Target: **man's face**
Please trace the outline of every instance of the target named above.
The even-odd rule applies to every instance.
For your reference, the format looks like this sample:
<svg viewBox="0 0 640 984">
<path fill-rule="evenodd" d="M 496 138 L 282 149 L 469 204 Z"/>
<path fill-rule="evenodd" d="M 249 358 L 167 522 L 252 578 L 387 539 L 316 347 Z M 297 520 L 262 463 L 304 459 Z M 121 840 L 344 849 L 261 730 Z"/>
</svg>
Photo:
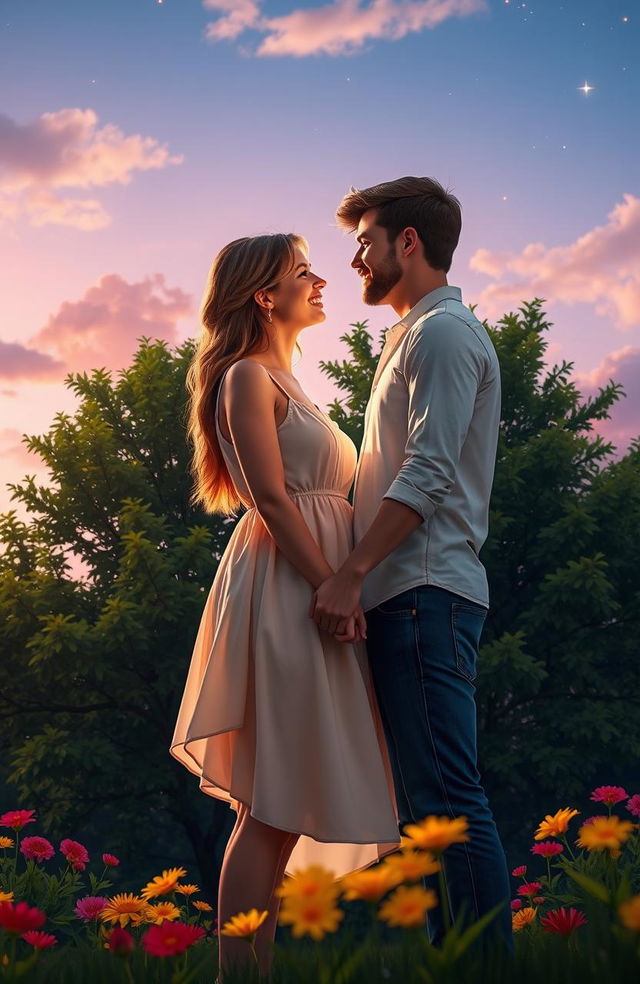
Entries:
<svg viewBox="0 0 640 984">
<path fill-rule="evenodd" d="M 370 305 L 377 305 L 383 303 L 402 276 L 402 268 L 397 259 L 395 245 L 389 242 L 387 231 L 376 224 L 376 209 L 371 209 L 362 214 L 356 234 L 359 247 L 350 264 L 357 271 L 362 280 L 362 295 L 364 302 Z"/>
</svg>

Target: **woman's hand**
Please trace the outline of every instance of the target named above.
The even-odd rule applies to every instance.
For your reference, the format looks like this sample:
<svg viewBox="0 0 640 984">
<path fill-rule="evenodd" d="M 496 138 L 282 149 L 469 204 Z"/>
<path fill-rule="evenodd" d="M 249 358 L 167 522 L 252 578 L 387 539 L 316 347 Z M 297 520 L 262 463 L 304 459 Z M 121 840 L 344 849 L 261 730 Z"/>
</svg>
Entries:
<svg viewBox="0 0 640 984">
<path fill-rule="evenodd" d="M 333 637 L 339 642 L 351 643 L 366 640 L 366 620 L 362 607 L 359 605 L 352 616 L 340 622 Z"/>
</svg>

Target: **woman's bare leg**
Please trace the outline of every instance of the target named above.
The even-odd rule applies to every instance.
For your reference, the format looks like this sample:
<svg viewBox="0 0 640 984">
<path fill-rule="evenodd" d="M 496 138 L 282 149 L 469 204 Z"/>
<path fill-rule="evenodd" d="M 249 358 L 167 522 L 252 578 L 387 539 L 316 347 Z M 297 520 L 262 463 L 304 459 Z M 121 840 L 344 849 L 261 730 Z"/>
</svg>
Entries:
<svg viewBox="0 0 640 984">
<path fill-rule="evenodd" d="M 273 895 L 278 883 L 279 872 L 293 848 L 294 840 L 290 847 L 291 834 L 258 821 L 246 810 L 242 813 L 225 852 L 220 879 L 218 917 L 220 929 L 233 915 L 255 908 L 261 911 L 273 904 Z M 220 935 L 220 984 L 224 981 L 224 972 L 234 966 L 242 967 L 254 959 L 245 940 Z M 260 960 L 260 973 L 268 973 L 270 958 L 270 948 L 266 939 L 260 947 L 265 963 Z"/>
<path fill-rule="evenodd" d="M 271 966 L 274 943 L 281 900 L 276 893 L 284 878 L 287 863 L 298 839 L 299 834 L 290 834 L 283 847 L 274 880 L 272 890 L 267 907 L 269 915 L 256 935 L 255 945 L 262 974 L 269 972 Z"/>
</svg>

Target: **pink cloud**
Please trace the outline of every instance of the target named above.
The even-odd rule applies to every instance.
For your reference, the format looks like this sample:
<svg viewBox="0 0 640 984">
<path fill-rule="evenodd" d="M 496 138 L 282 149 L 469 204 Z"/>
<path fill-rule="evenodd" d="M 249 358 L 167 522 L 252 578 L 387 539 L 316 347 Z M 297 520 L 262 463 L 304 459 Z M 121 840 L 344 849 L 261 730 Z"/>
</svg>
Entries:
<svg viewBox="0 0 640 984">
<path fill-rule="evenodd" d="M 64 363 L 49 355 L 15 342 L 7 342 L 0 340 L 0 378 L 15 381 L 25 380 L 38 381 L 47 381 L 53 379 L 60 379 L 64 368 Z M 8 395 L 13 391 L 2 391 Z"/>
<path fill-rule="evenodd" d="M 0 455 L 5 463 L 8 459 L 21 468 L 27 468 L 31 474 L 46 467 L 38 455 L 29 451 L 22 440 L 23 433 L 13 428 L 2 428 L 0 432 Z"/>
<path fill-rule="evenodd" d="M 541 243 L 530 243 L 517 252 L 478 249 L 470 259 L 471 268 L 503 282 L 490 284 L 478 297 L 479 308 L 489 317 L 495 317 L 520 305 L 523 300 L 538 296 L 549 302 L 578 303 L 593 303 L 598 313 L 612 319 L 618 329 L 624 331 L 640 323 L 640 199 L 631 194 L 625 194 L 608 215 L 607 223 L 589 230 L 568 245 L 548 247 Z"/>
<path fill-rule="evenodd" d="M 192 297 L 180 289 L 166 287 L 164 275 L 156 274 L 136 283 L 129 283 L 116 273 L 102 276 L 97 285 L 89 288 L 79 301 L 64 301 L 57 313 L 51 316 L 46 326 L 29 341 L 36 346 L 61 358 L 70 370 L 89 370 L 100 367 L 118 369 L 128 364 L 137 347 L 137 339 L 141 336 L 164 340 L 171 344 L 178 342 L 177 322 L 192 312 Z"/>
<path fill-rule="evenodd" d="M 87 230 L 105 227 L 110 220 L 100 202 L 92 198 L 76 198 L 60 193 L 59 189 L 85 189 L 116 184 L 128 184 L 136 171 L 164 168 L 169 165 L 181 163 L 183 157 L 170 154 L 167 146 L 150 137 L 135 134 L 127 136 L 113 123 L 99 127 L 97 114 L 91 109 L 68 108 L 52 113 L 45 113 L 33 122 L 21 124 L 0 113 L 0 218 L 14 220 L 23 215 L 32 225 L 59 224 Z"/>
<path fill-rule="evenodd" d="M 333 56 L 354 54 L 363 49 L 367 42 L 378 40 L 398 40 L 408 34 L 435 27 L 448 18 L 469 16 L 487 9 L 486 0 L 370 0 L 334 0 L 324 5 L 295 9 L 288 14 L 272 18 L 261 16 L 257 2 L 242 0 L 236 5 L 232 0 L 205 0 L 205 8 L 223 11 L 221 17 L 207 26 L 206 35 L 209 40 L 217 41 L 236 37 L 248 28 L 255 29 L 266 35 L 259 44 L 256 53 L 260 56 L 287 56 L 302 57 L 321 53 Z"/>
<path fill-rule="evenodd" d="M 600 388 L 605 386 L 612 380 L 622 385 L 627 397 L 623 397 L 611 408 L 611 419 L 596 423 L 595 428 L 607 441 L 612 441 L 616 446 L 619 453 L 624 453 L 631 439 L 640 436 L 640 347 L 626 346 L 607 355 L 601 364 L 589 372 L 574 374 L 573 379 L 583 396 L 595 396 Z"/>
</svg>

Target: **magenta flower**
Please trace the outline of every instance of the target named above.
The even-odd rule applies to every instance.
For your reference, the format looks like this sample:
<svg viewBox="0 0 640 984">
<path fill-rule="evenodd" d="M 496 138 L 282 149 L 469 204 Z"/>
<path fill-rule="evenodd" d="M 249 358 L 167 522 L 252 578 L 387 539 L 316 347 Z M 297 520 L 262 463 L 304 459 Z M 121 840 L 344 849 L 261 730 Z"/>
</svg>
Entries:
<svg viewBox="0 0 640 984">
<path fill-rule="evenodd" d="M 563 845 L 558 842 L 548 840 L 550 841 L 542 841 L 533 845 L 531 849 L 531 853 L 545 857 L 552 857 L 562 853 L 564 849 Z"/>
<path fill-rule="evenodd" d="M 516 911 L 522 908 L 523 904 L 522 899 L 513 899 L 510 904 L 511 910 Z"/>
<path fill-rule="evenodd" d="M 28 823 L 35 822 L 35 810 L 13 810 L 5 813 L 0 816 L 0 826 L 4 826 L 9 827 L 17 831 L 23 827 Z"/>
<path fill-rule="evenodd" d="M 115 855 L 108 853 L 103 853 L 102 857 L 103 863 L 107 866 L 115 867 L 119 865 L 120 861 Z"/>
<path fill-rule="evenodd" d="M 542 917 L 540 921 L 545 931 L 564 936 L 568 936 L 578 928 L 583 925 L 585 925 L 587 921 L 582 912 L 573 908 L 568 909 L 561 907 L 548 913 Z"/>
<path fill-rule="evenodd" d="M 640 794 L 634 794 L 628 801 L 626 805 L 626 809 L 633 815 L 640 818 Z"/>
<path fill-rule="evenodd" d="M 53 846 L 45 837 L 37 836 L 24 837 L 20 845 L 20 851 L 24 854 L 25 858 L 33 859 L 39 863 L 48 860 L 55 854 L 55 850 Z"/>
<path fill-rule="evenodd" d="M 613 786 L 600 786 L 593 791 L 590 797 L 591 801 L 602 802 L 609 806 L 615 805 L 623 800 L 628 798 L 629 795 L 623 787 Z"/>
<path fill-rule="evenodd" d="M 108 939 L 108 948 L 117 955 L 126 956 L 132 952 L 135 948 L 135 939 L 128 931 L 116 925 L 109 934 Z"/>
<path fill-rule="evenodd" d="M 512 876 L 517 877 L 525 876 L 527 871 L 527 865 L 520 865 L 512 870 Z"/>
<path fill-rule="evenodd" d="M 94 897 L 88 896 L 77 900 L 74 910 L 75 914 L 84 921 L 87 922 L 97 918 L 108 903 L 108 898 L 104 897 Z"/>
<path fill-rule="evenodd" d="M 23 934 L 21 938 L 37 950 L 44 949 L 57 944 L 57 939 L 54 935 L 38 930 L 29 930 Z"/>
<path fill-rule="evenodd" d="M 538 894 L 542 887 L 541 883 L 533 881 L 535 882 L 525 883 L 518 887 L 517 891 L 519 895 L 529 896 L 533 896 Z"/>
<path fill-rule="evenodd" d="M 599 816 L 594 816 L 586 818 L 583 822 L 583 826 L 592 824 L 596 820 L 603 819 L 608 819 L 607 815 L 597 815 Z"/>
<path fill-rule="evenodd" d="M 89 856 L 85 847 L 79 843 L 69 839 L 65 839 L 61 841 L 60 850 L 73 869 L 77 871 L 83 871 L 89 860 Z"/>
</svg>

